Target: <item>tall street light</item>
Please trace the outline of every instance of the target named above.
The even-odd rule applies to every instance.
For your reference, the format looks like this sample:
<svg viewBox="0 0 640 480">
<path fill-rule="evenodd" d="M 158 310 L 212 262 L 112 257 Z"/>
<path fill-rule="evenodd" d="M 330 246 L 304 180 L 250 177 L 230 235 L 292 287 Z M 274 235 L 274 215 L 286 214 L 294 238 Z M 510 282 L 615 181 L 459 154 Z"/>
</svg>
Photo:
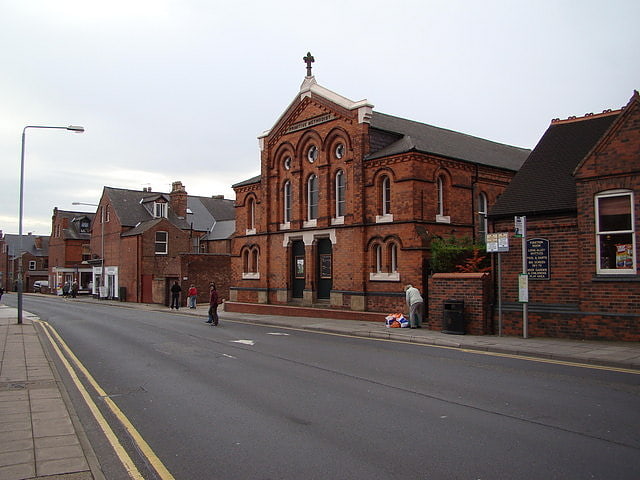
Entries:
<svg viewBox="0 0 640 480">
<path fill-rule="evenodd" d="M 47 129 L 62 129 L 80 133 L 84 132 L 84 127 L 71 125 L 66 127 L 60 126 L 40 126 L 30 125 L 24 127 L 22 134 L 21 165 L 20 175 L 19 212 L 19 235 L 18 252 L 19 256 L 18 267 L 18 280 L 17 284 L 18 296 L 18 324 L 22 324 L 23 314 L 23 267 L 22 263 L 23 247 L 23 241 L 22 237 L 23 231 L 23 215 L 24 165 L 25 143 L 26 130 L 30 128 Z"/>
</svg>

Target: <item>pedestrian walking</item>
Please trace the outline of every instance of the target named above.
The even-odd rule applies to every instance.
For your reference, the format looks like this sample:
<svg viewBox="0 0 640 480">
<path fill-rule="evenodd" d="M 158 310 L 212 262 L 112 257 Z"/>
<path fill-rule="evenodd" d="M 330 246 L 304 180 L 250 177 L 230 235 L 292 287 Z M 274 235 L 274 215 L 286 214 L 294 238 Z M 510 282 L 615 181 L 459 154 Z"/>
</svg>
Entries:
<svg viewBox="0 0 640 480">
<path fill-rule="evenodd" d="M 63 295 L 65 298 L 69 296 L 70 289 L 70 285 L 69 282 L 65 282 L 62 289 Z"/>
<path fill-rule="evenodd" d="M 3 293 L 4 295 L 4 288 L 0 286 L 0 301 L 2 298 Z"/>
<path fill-rule="evenodd" d="M 188 305 L 190 309 L 195 309 L 196 307 L 197 296 L 198 292 L 197 289 L 194 284 L 191 284 L 191 285 L 188 291 Z"/>
<path fill-rule="evenodd" d="M 171 309 L 175 308 L 176 310 L 180 308 L 179 307 L 180 303 L 179 303 L 181 288 L 177 280 L 176 280 L 171 288 L 171 295 L 172 293 L 171 302 L 171 306 L 170 304 Z"/>
<path fill-rule="evenodd" d="M 418 289 L 409 284 L 404 287 L 406 298 L 406 303 L 409 308 L 409 318 L 410 328 L 422 328 L 422 321 L 424 313 L 424 301 Z"/>
<path fill-rule="evenodd" d="M 71 287 L 71 292 L 72 298 L 74 298 L 75 299 L 78 293 L 79 287 L 78 283 L 74 281 Z"/>
<path fill-rule="evenodd" d="M 211 281 L 210 286 L 210 298 L 208 314 L 208 321 L 204 322 L 214 326 L 218 326 L 219 320 L 217 310 L 218 305 L 221 303 L 217 292 L 215 283 Z"/>
</svg>

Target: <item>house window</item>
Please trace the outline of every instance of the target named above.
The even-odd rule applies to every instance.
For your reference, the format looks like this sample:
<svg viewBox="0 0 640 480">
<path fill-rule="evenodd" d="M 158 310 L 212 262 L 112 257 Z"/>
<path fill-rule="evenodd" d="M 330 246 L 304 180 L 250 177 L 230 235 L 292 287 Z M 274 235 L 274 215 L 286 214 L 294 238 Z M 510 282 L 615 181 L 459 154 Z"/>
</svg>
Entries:
<svg viewBox="0 0 640 480">
<path fill-rule="evenodd" d="M 372 281 L 389 281 L 396 282 L 400 281 L 400 275 L 398 271 L 398 245 L 396 242 L 392 241 L 385 244 L 378 243 L 373 246 L 373 260 L 374 264 L 373 268 L 373 272 L 370 273 L 369 278 Z"/>
<path fill-rule="evenodd" d="M 80 233 L 89 233 L 90 231 L 90 222 L 86 219 L 82 219 L 80 222 Z"/>
<path fill-rule="evenodd" d="M 28 262 L 30 263 L 29 264 L 28 268 L 31 272 L 32 271 L 36 270 L 36 261 L 32 260 Z"/>
<path fill-rule="evenodd" d="M 164 231 L 157 231 L 155 234 L 155 254 L 159 255 L 168 253 L 168 232 Z"/>
<path fill-rule="evenodd" d="M 309 177 L 308 184 L 308 196 L 307 200 L 308 204 L 308 220 L 313 220 L 317 219 L 318 215 L 318 197 L 319 193 L 318 188 L 318 177 L 314 174 Z"/>
<path fill-rule="evenodd" d="M 442 177 L 438 177 L 437 180 L 437 216 L 444 216 L 444 183 Z"/>
<path fill-rule="evenodd" d="M 343 170 L 339 170 L 336 174 L 335 184 L 336 194 L 336 218 L 344 217 L 346 208 L 345 189 L 346 191 L 345 179 L 345 175 Z"/>
<path fill-rule="evenodd" d="M 397 272 L 397 245 L 394 243 L 390 243 L 388 247 L 389 261 L 389 273 L 393 273 Z"/>
<path fill-rule="evenodd" d="M 478 237 L 479 241 L 483 243 L 486 241 L 487 225 L 487 215 L 488 207 L 487 196 L 483 193 L 478 194 L 478 213 L 477 211 L 478 219 Z"/>
<path fill-rule="evenodd" d="M 382 261 L 382 246 L 378 244 L 379 245 L 376 245 L 374 249 L 375 255 L 375 272 L 377 273 L 381 273 L 383 268 Z"/>
<path fill-rule="evenodd" d="M 88 244 L 83 244 L 82 247 L 82 261 L 87 261 L 91 259 L 90 245 Z"/>
<path fill-rule="evenodd" d="M 307 158 L 310 163 L 312 163 L 316 161 L 318 157 L 318 149 L 315 145 L 311 145 L 313 146 L 310 146 L 307 152 Z"/>
<path fill-rule="evenodd" d="M 381 177 L 379 185 L 380 186 L 379 195 L 379 207 L 381 214 L 376 216 L 376 223 L 393 222 L 393 216 L 391 212 L 391 179 L 385 175 Z"/>
<path fill-rule="evenodd" d="M 596 238 L 597 272 L 605 274 L 636 274 L 636 253 L 633 207 L 633 193 L 629 191 L 611 191 L 599 194 L 595 197 L 596 219 Z"/>
<path fill-rule="evenodd" d="M 245 249 L 242 255 L 243 261 L 243 268 L 242 279 L 259 279 L 260 277 L 258 266 L 259 258 L 259 250 L 257 246 L 253 246 Z"/>
<path fill-rule="evenodd" d="M 284 207 L 283 218 L 284 223 L 287 224 L 291 221 L 291 212 L 292 194 L 291 181 L 286 181 L 284 185 L 283 194 L 283 203 Z"/>
<path fill-rule="evenodd" d="M 251 197 L 248 201 L 247 224 L 246 234 L 248 235 L 256 233 L 255 226 L 255 199 Z"/>
<path fill-rule="evenodd" d="M 154 202 L 154 217 L 157 218 L 167 218 L 167 203 L 165 202 Z"/>
</svg>

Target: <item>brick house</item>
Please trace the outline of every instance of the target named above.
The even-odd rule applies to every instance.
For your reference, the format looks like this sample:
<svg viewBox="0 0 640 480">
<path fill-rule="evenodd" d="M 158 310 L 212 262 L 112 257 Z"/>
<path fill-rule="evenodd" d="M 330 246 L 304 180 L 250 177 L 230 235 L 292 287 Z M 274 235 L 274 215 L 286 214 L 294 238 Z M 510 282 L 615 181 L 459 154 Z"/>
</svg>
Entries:
<svg viewBox="0 0 640 480">
<path fill-rule="evenodd" d="M 383 312 L 402 310 L 404 303 L 403 285 L 410 282 L 426 293 L 431 238 L 455 235 L 483 238 L 486 230 L 486 213 L 527 157 L 529 150 L 500 144 L 452 131 L 376 112 L 366 100 L 354 102 L 319 85 L 310 72 L 302 84 L 300 91 L 272 128 L 259 137 L 261 156 L 261 175 L 233 185 L 236 195 L 236 233 L 233 240 L 231 301 L 248 303 L 326 306 L 337 309 Z"/>
<path fill-rule="evenodd" d="M 92 267 L 87 263 L 91 258 L 90 244 L 91 232 L 91 224 L 95 215 L 94 213 L 77 212 L 60 210 L 56 207 L 53 211 L 52 220 L 52 230 L 49 245 L 49 275 L 51 292 L 61 294 L 64 283 L 72 284 L 77 281 L 79 288 L 79 292 L 88 293 L 92 290 Z"/>
<path fill-rule="evenodd" d="M 636 91 L 624 109 L 553 121 L 511 184 L 490 212 L 493 230 L 497 232 L 513 232 L 515 216 L 526 216 L 529 303 L 527 307 L 528 333 L 537 336 L 640 341 L 640 277 L 638 273 L 637 242 L 640 229 L 640 99 Z M 518 275 L 522 270 L 522 242 L 511 235 L 509 253 L 502 253 L 504 333 L 518 335 L 523 334 L 523 307 L 518 301 Z"/>
<path fill-rule="evenodd" d="M 0 230 L 0 286 L 9 291 L 17 291 L 17 283 L 19 267 L 18 262 L 22 262 L 23 278 L 23 291 L 27 292 L 32 290 L 34 282 L 39 280 L 48 281 L 48 266 L 49 236 L 43 236 L 28 234 L 22 236 L 22 255 L 20 251 L 20 239 L 18 234 L 4 234 Z"/>
<path fill-rule="evenodd" d="M 217 195 L 210 198 L 189 195 L 180 181 L 173 183 L 171 193 L 152 192 L 150 188 L 139 191 L 105 187 L 91 229 L 91 243 L 94 295 L 136 302 L 168 304 L 170 287 L 177 279 L 185 293 L 191 283 L 195 284 L 199 291 L 199 301 L 208 300 L 208 285 L 211 280 L 216 282 L 222 295 L 227 297 L 229 284 L 229 273 L 230 237 L 234 230 L 234 202 Z"/>
</svg>

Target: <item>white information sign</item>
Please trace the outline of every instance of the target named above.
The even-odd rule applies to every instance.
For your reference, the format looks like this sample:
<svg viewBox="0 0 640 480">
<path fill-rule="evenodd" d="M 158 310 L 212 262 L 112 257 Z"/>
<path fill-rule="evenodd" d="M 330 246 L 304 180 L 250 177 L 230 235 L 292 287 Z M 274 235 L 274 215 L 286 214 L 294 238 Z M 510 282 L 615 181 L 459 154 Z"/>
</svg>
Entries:
<svg viewBox="0 0 640 480">
<path fill-rule="evenodd" d="M 523 303 L 527 303 L 528 301 L 528 275 L 526 274 L 519 274 L 519 302 Z"/>
</svg>

